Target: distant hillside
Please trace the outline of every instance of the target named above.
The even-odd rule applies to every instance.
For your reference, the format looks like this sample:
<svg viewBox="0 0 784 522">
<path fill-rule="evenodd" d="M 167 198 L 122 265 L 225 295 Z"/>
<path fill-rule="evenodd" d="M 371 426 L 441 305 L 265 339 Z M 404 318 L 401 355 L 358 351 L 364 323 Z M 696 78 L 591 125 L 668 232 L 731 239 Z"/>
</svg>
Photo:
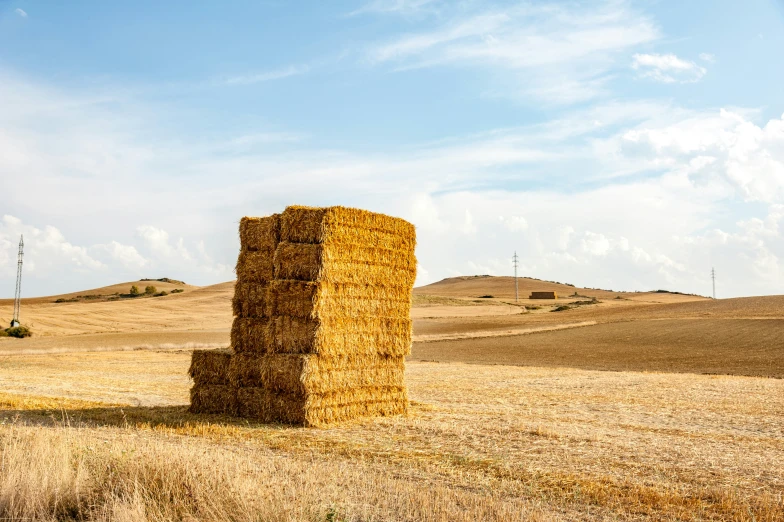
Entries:
<svg viewBox="0 0 784 522">
<path fill-rule="evenodd" d="M 478 276 L 462 276 L 449 278 L 427 285 L 415 288 L 413 293 L 454 297 L 478 297 L 490 295 L 497 298 L 513 299 L 515 295 L 515 277 L 502 276 L 476 275 Z M 518 281 L 519 297 L 526 300 L 533 291 L 557 292 L 559 297 L 566 297 L 574 295 L 596 297 L 600 299 L 626 298 L 639 297 L 644 295 L 657 294 L 661 297 L 671 297 L 679 301 L 698 300 L 705 299 L 700 296 L 693 296 L 671 292 L 622 292 L 576 287 L 567 283 L 548 281 L 525 277 L 519 277 Z"/>
</svg>

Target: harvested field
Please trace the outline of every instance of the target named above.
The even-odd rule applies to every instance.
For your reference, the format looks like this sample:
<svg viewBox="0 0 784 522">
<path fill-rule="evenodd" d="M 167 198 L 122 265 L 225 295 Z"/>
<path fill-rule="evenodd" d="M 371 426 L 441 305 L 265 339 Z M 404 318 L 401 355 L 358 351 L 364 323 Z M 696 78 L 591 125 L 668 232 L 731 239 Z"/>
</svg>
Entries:
<svg viewBox="0 0 784 522">
<path fill-rule="evenodd" d="M 20 464 L 2 469 L 2 483 L 26 484 L 24 491 L 43 499 L 49 483 L 34 480 L 49 467 L 52 455 L 63 455 L 54 462 L 71 462 L 59 474 L 68 493 L 71 467 L 83 462 L 83 494 L 106 503 L 103 469 L 114 465 L 128 481 L 113 484 L 121 488 L 142 487 L 155 478 L 174 499 L 187 497 L 185 487 L 196 497 L 176 503 L 145 495 L 137 499 L 151 514 L 163 509 L 224 521 L 235 510 L 234 520 L 251 520 L 275 505 L 295 518 L 322 520 L 330 510 L 343 520 L 406 518 L 420 520 L 780 520 L 784 502 L 784 381 L 776 379 L 410 362 L 406 373 L 412 405 L 410 416 L 359 420 L 327 430 L 269 426 L 221 416 L 197 416 L 186 413 L 189 384 L 182 377 L 189 364 L 190 354 L 143 352 L 146 357 L 135 361 L 131 352 L 17 357 L 12 370 L 0 369 L 3 384 L 11 374 L 26 384 L 26 395 L 0 393 L 0 450 L 6 460 Z M 87 376 L 73 371 L 89 367 L 104 377 L 103 386 L 82 391 L 77 384 Z M 44 367 L 71 389 L 71 400 L 39 397 L 61 394 L 45 376 Z M 122 496 L 110 504 L 119 510 L 142 509 Z M 148 396 L 150 407 L 120 406 L 139 396 Z M 171 385 L 160 388 L 154 379 L 140 377 L 152 370 Z M 30 502 L 19 502 L 14 509 L 35 508 Z M 38 453 L 21 449 L 30 447 L 50 448 Z M 128 373 L 137 377 L 134 385 L 124 376 Z M 134 459 L 118 460 L 128 451 Z"/>
<path fill-rule="evenodd" d="M 715 301 L 676 294 L 611 294 L 600 303 L 550 314 L 550 304 L 524 312 L 504 297 L 501 278 L 471 278 L 491 283 L 485 292 L 477 286 L 461 294 L 457 282 L 448 285 L 453 295 L 417 292 L 412 310 L 414 348 L 404 371 L 411 405 L 407 416 L 351 421 L 326 430 L 277 426 L 221 415 L 188 414 L 191 349 L 229 346 L 233 282 L 146 301 L 33 303 L 24 308 L 46 335 L 22 340 L 0 339 L 0 447 L 5 465 L 0 471 L 0 517 L 54 519 L 65 509 L 76 518 L 99 520 L 265 520 L 613 520 L 784 520 L 784 380 L 723 374 L 783 376 L 784 295 Z M 227 411 L 237 406 L 221 384 L 203 384 L 198 399 Z M 249 388 L 273 368 L 248 364 L 227 373 Z M 282 390 L 316 384 L 293 379 L 281 364 L 281 374 L 267 378 Z M 349 370 L 330 379 L 359 383 L 368 378 L 364 371 Z M 287 340 L 297 340 L 300 326 L 290 324 Z M 571 289 L 582 296 L 594 297 L 590 290 Z M 11 305 L 0 301 L 0 317 Z M 215 382 L 208 372 L 197 378 Z M 326 379 L 318 390 L 330 389 Z M 446 337 L 449 341 L 421 342 Z"/>
<path fill-rule="evenodd" d="M 411 360 L 534 366 L 558 366 L 598 370 L 656 372 L 682 372 L 760 376 L 784 378 L 784 319 L 664 319 L 656 320 L 610 323 L 514 336 L 504 336 L 432 342 L 415 342 L 412 351 Z"/>
</svg>

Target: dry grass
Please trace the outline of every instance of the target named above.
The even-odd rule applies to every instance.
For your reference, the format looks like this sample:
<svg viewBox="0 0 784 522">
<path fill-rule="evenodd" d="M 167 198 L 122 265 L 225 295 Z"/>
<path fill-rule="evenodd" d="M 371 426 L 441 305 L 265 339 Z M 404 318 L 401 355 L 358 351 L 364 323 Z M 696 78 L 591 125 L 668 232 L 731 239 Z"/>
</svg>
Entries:
<svg viewBox="0 0 784 522">
<path fill-rule="evenodd" d="M 27 396 L 0 394 L 0 422 L 13 425 L 0 431 L 3 440 L 38 440 L 70 455 L 71 470 L 82 470 L 86 505 L 113 506 L 116 491 L 149 514 L 136 519 L 175 520 L 187 513 L 204 520 L 246 520 L 255 509 L 264 520 L 324 520 L 330 507 L 344 520 L 641 520 L 782 520 L 784 500 L 784 381 L 774 379 L 637 373 L 425 363 L 408 364 L 407 378 L 412 405 L 410 415 L 345 423 L 329 430 L 279 427 L 221 416 L 200 416 L 187 414 L 188 382 L 160 389 L 149 379 L 122 394 L 110 380 L 103 383 L 105 401 L 122 402 L 123 395 L 150 397 L 150 403 L 174 406 L 112 407 L 70 400 L 30 399 L 48 392 L 58 396 L 40 370 L 45 366 L 65 380 L 72 366 L 86 366 L 124 383 L 124 372 L 140 374 L 157 365 L 178 376 L 188 368 L 188 354 L 150 353 L 156 360 L 136 361 L 123 352 L 22 358 L 13 371 L 26 382 Z M 3 468 L 0 483 L 17 484 L 25 467 L 47 468 L 53 475 L 52 462 L 64 462 L 44 451 L 41 457 L 4 442 L 14 459 L 27 459 L 11 480 L 9 467 Z M 123 484 L 108 482 L 101 469 L 115 469 Z M 154 481 L 169 497 L 142 494 Z M 270 509 L 254 502 L 249 492 L 255 491 Z M 29 479 L 26 487 L 54 482 Z M 57 495 L 33 493 L 30 498 L 53 498 Z M 73 481 L 60 490 L 72 496 Z M 112 518 L 103 511 L 85 517 Z M 96 386 L 83 397 L 101 395 Z M 192 491 L 193 499 L 184 501 L 184 491 Z M 11 371 L 0 370 L 2 383 Z M 215 499 L 202 497 L 215 489 Z M 26 504 L 17 497 L 17 509 Z M 85 454 L 96 460 L 80 461 Z"/>
</svg>

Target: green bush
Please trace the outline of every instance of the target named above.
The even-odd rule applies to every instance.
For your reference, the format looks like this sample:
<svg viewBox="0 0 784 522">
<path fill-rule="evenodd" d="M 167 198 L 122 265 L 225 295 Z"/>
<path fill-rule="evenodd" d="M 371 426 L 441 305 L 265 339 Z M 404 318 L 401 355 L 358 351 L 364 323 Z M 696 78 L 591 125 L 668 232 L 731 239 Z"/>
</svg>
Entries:
<svg viewBox="0 0 784 522">
<path fill-rule="evenodd" d="M 135 285 L 133 285 L 130 290 L 129 294 L 134 297 L 140 295 L 139 288 Z"/>
<path fill-rule="evenodd" d="M 32 332 L 28 328 L 24 326 L 16 326 L 18 327 L 9 328 L 5 330 L 6 334 L 11 337 L 21 338 L 30 337 L 32 336 Z"/>
<path fill-rule="evenodd" d="M 170 291 L 173 294 L 177 293 L 181 293 L 185 291 L 182 289 L 174 289 Z"/>
<path fill-rule="evenodd" d="M 559 312 L 569 310 L 571 309 L 571 307 L 566 305 L 561 305 L 552 310 L 554 312 Z"/>
<path fill-rule="evenodd" d="M 154 295 L 155 297 L 159 297 L 168 295 L 168 292 L 164 291 L 160 291 L 162 292 L 156 293 Z"/>
<path fill-rule="evenodd" d="M 8 337 L 8 333 L 4 330 L 0 330 L 0 337 Z"/>
<path fill-rule="evenodd" d="M 146 286 L 145 290 L 145 294 L 149 295 L 153 295 L 157 293 L 157 290 L 155 286 L 149 285 L 151 286 Z"/>
</svg>

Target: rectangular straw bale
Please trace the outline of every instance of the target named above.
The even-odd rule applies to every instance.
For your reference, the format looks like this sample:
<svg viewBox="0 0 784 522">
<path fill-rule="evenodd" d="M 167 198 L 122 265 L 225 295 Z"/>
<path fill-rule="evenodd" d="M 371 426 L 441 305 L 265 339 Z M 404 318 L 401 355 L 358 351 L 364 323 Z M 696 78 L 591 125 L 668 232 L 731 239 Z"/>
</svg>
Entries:
<svg viewBox="0 0 784 522">
<path fill-rule="evenodd" d="M 281 241 L 300 243 L 317 243 L 354 244 L 395 250 L 399 249 L 413 252 L 416 245 L 415 229 L 412 224 L 402 219 L 358 209 L 338 206 L 319 208 L 300 206 L 288 206 L 281 216 Z"/>
<path fill-rule="evenodd" d="M 349 404 L 343 405 L 320 408 L 311 408 L 306 411 L 305 416 L 305 424 L 309 426 L 325 426 L 331 424 L 361 417 L 382 416 L 404 415 L 408 413 L 408 400 L 394 400 L 392 401 L 381 401 Z"/>
<path fill-rule="evenodd" d="M 315 318 L 331 316 L 349 319 L 354 317 L 369 316 L 403 319 L 408 319 L 410 314 L 411 292 L 408 287 L 391 287 L 307 282 L 291 280 L 274 280 L 270 286 L 276 309 L 276 315 L 288 315 L 296 317 Z M 350 327 L 350 323 L 346 322 L 344 327 Z"/>
<path fill-rule="evenodd" d="M 375 355 L 382 356 L 405 356 L 410 354 L 412 338 L 412 320 L 406 319 L 375 317 L 355 317 L 350 320 L 328 317 L 316 320 L 307 318 L 284 316 L 275 316 L 275 335 L 273 351 L 293 353 L 313 353 L 333 357 L 337 356 L 360 357 Z"/>
<path fill-rule="evenodd" d="M 243 250 L 253 251 L 274 250 L 279 241 L 280 233 L 280 214 L 275 214 L 265 217 L 243 217 L 240 221 L 239 229 L 240 243 Z"/>
<path fill-rule="evenodd" d="M 406 413 L 409 404 L 406 389 L 370 388 L 303 397 L 271 391 L 265 388 L 248 387 L 238 389 L 238 410 L 240 416 L 254 418 L 264 422 L 277 422 L 289 424 L 303 424 L 307 426 L 317 426 L 367 415 L 388 415 Z"/>
<path fill-rule="evenodd" d="M 351 244 L 314 244 L 281 242 L 276 250 L 274 260 L 276 279 L 288 279 L 376 285 L 412 286 L 416 278 L 417 262 L 413 250 L 394 250 Z"/>
<path fill-rule="evenodd" d="M 258 352 L 260 353 L 273 351 L 274 341 L 274 321 L 269 318 L 246 318 L 238 317 L 234 319 L 230 335 L 231 345 L 235 352 Z"/>
<path fill-rule="evenodd" d="M 257 387 L 298 396 L 331 393 L 354 388 L 375 388 L 379 387 L 403 389 L 404 385 L 404 374 L 405 368 L 404 357 L 385 357 L 371 356 L 351 359 L 341 358 L 329 358 L 312 355 L 280 354 L 263 355 L 247 353 L 233 355 L 228 371 L 229 382 L 236 387 Z"/>
<path fill-rule="evenodd" d="M 242 250 L 239 255 L 235 268 L 237 276 L 237 280 L 242 284 L 256 283 L 255 284 L 270 282 L 274 277 L 274 250 L 246 251 Z"/>
<path fill-rule="evenodd" d="M 270 297 L 270 293 L 268 284 L 243 283 L 237 281 L 232 302 L 232 308 L 235 316 L 247 318 L 256 317 L 268 317 L 274 314 L 274 303 Z"/>
<path fill-rule="evenodd" d="M 188 372 L 196 385 L 204 384 L 221 385 L 228 384 L 228 371 L 231 354 L 231 350 L 227 349 L 221 349 L 217 350 L 193 350 L 191 363 Z"/>
<path fill-rule="evenodd" d="M 237 411 L 237 388 L 229 385 L 223 385 L 197 384 L 191 388 L 190 392 L 191 402 L 189 410 L 192 413 L 205 413 L 235 415 Z"/>
</svg>

